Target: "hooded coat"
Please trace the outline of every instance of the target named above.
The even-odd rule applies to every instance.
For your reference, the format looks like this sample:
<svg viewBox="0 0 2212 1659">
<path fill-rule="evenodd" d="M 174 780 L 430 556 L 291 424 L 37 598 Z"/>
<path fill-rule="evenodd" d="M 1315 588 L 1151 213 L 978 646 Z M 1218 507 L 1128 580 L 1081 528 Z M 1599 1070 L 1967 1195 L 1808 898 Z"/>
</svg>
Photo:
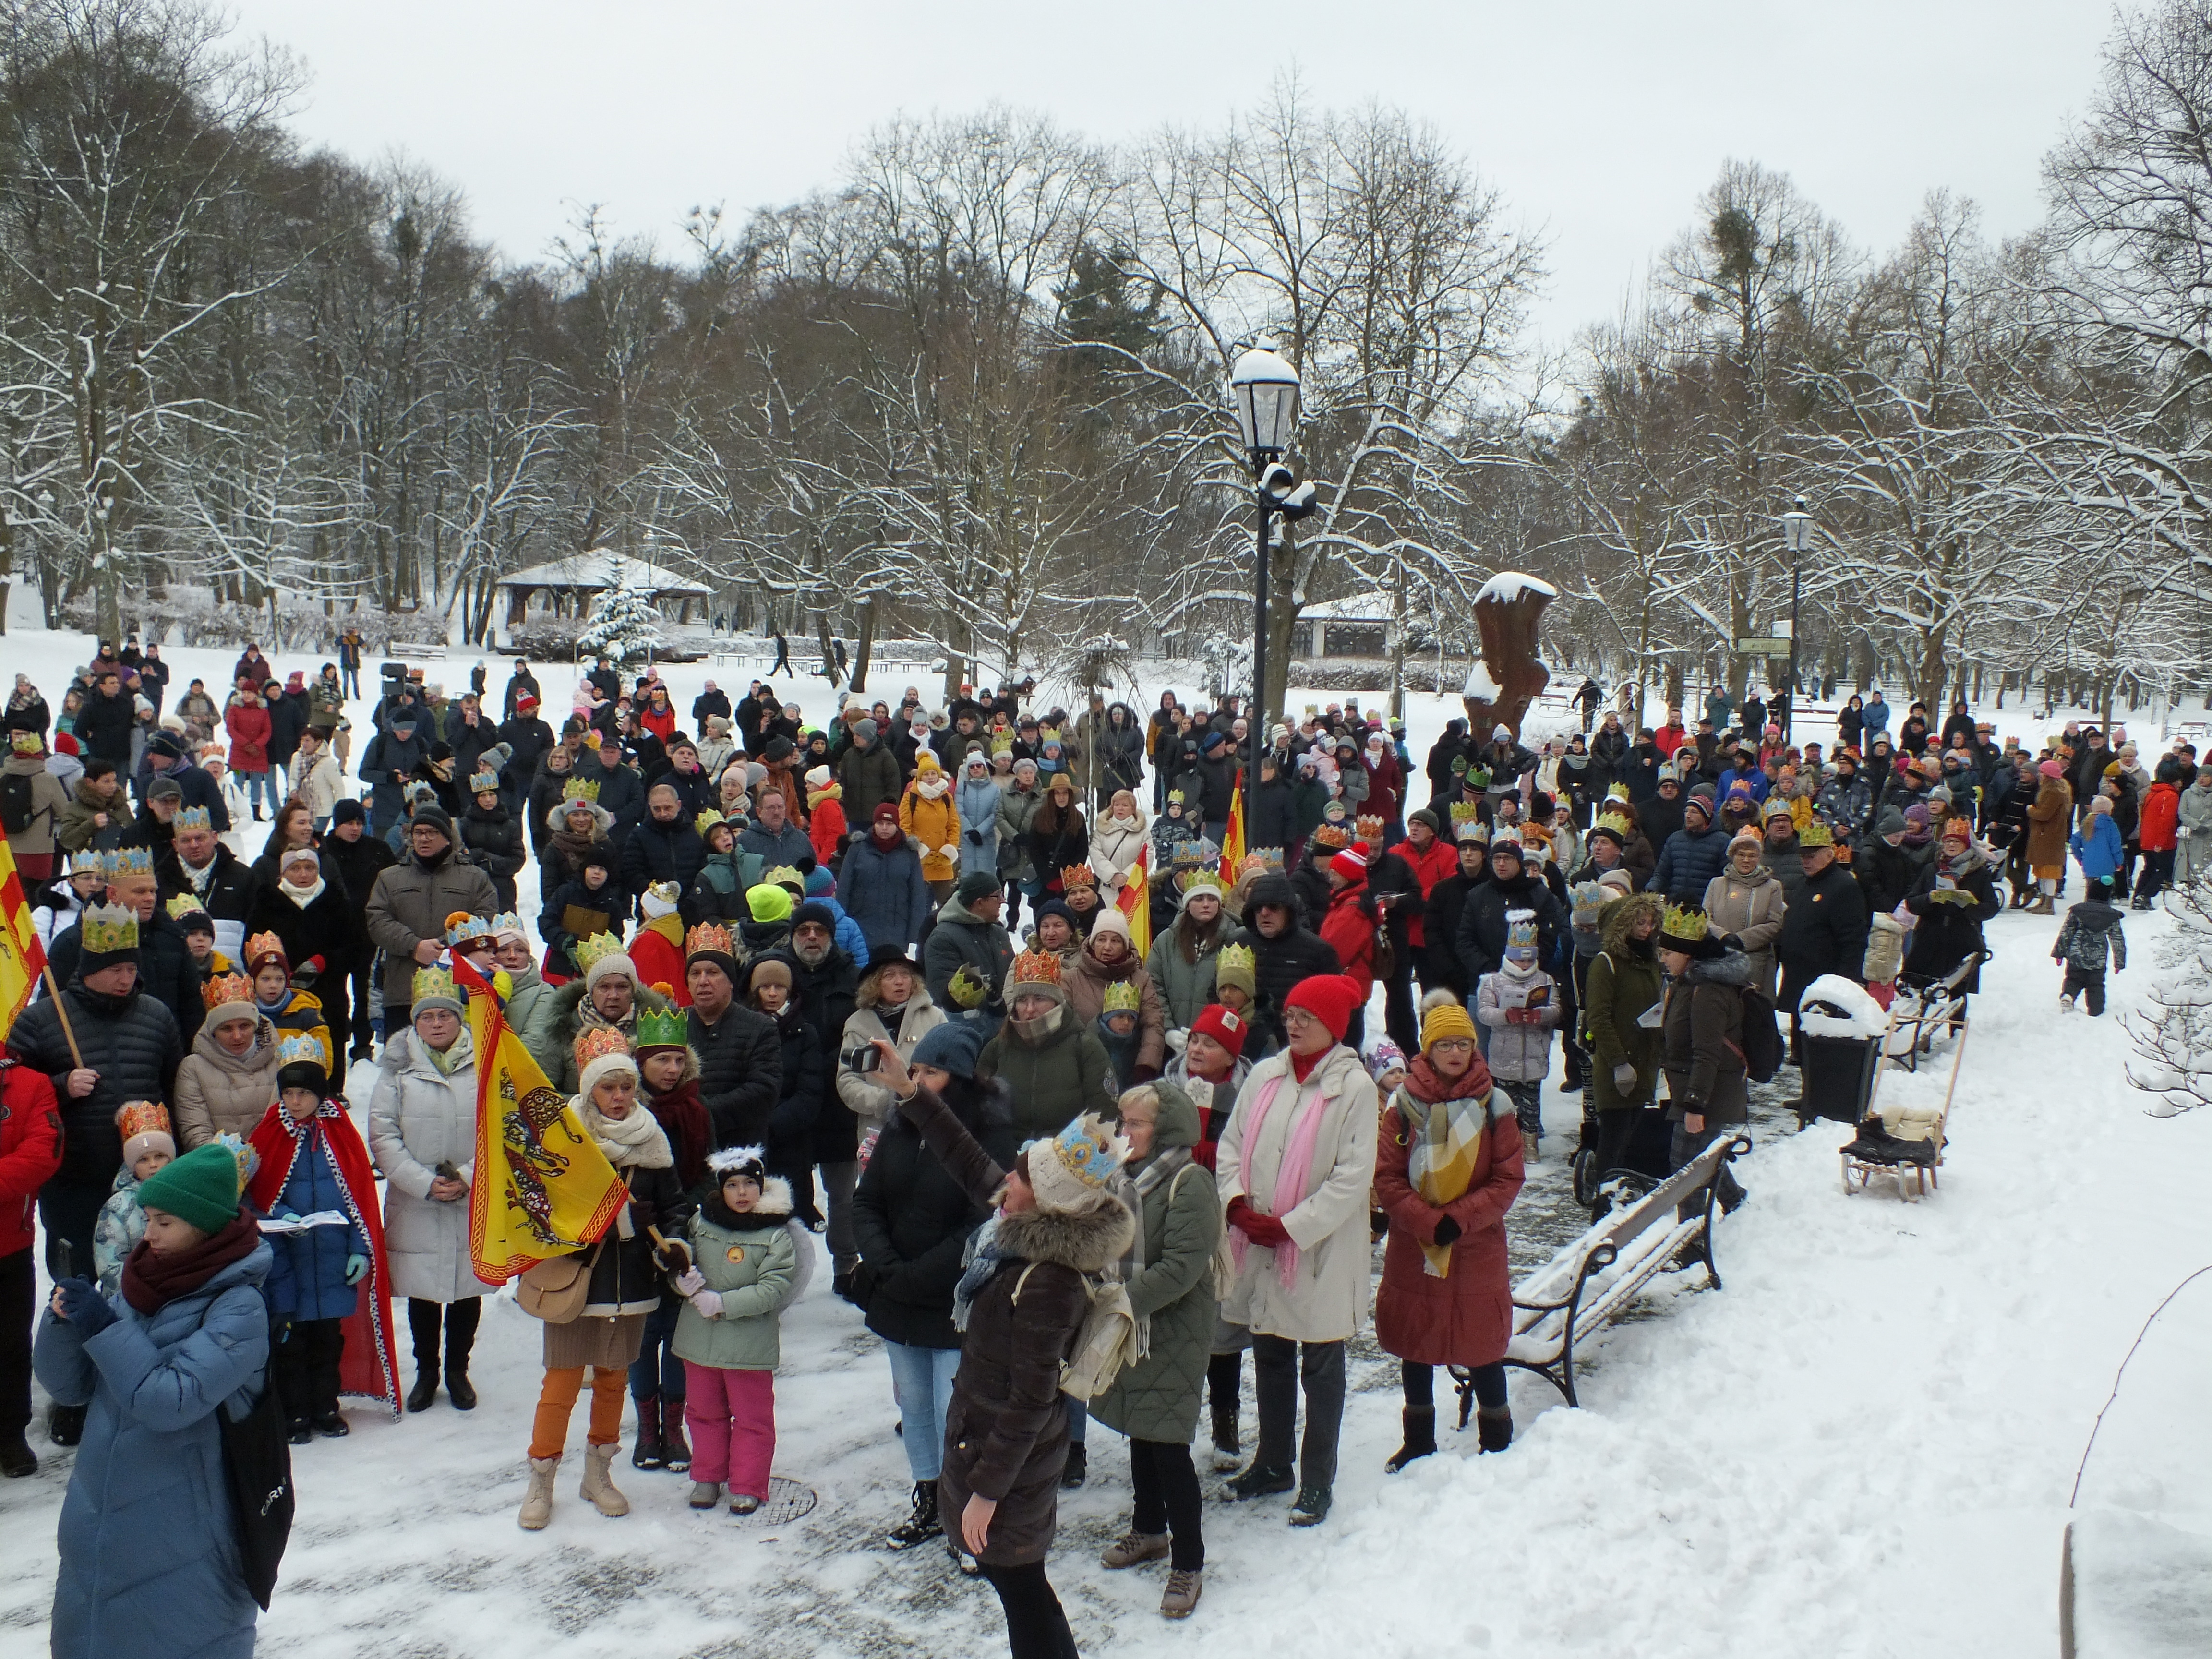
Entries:
<svg viewBox="0 0 2212 1659">
<path fill-rule="evenodd" d="M 948 897 L 939 909 L 937 925 L 931 930 L 922 952 L 924 980 L 932 1000 L 942 1008 L 956 1007 L 949 983 L 960 967 L 966 964 L 989 989 L 989 1002 L 995 1004 L 1015 953 L 1006 929 L 997 921 L 983 922 L 955 897 Z"/>
<path fill-rule="evenodd" d="M 1075 1211 L 1031 1209 L 1000 1218 L 996 1232 L 1001 1265 L 977 1291 L 970 1308 L 945 1425 L 946 1444 L 939 1484 L 939 1513 L 957 1519 L 972 1494 L 994 1500 L 997 1506 L 979 1560 L 986 1566 L 1018 1566 L 1043 1561 L 1056 1528 L 1056 1501 L 1068 1444 L 1067 1412 L 1059 1389 L 1060 1366 L 1072 1348 L 1089 1308 L 1088 1279 L 1125 1255 L 1133 1234 L 1133 1219 L 1120 1200 L 1103 1194 L 1097 1204 Z M 952 1179 L 974 1204 L 988 1206 L 1004 1184 L 1006 1170 L 932 1091 L 920 1089 L 902 1108 Z"/>
<path fill-rule="evenodd" d="M 1133 819 L 1117 819 L 1103 811 L 1096 817 L 1091 830 L 1091 863 L 1099 879 L 1101 891 L 1110 902 L 1145 851 L 1149 837 L 1150 818 L 1139 805 Z"/>
<path fill-rule="evenodd" d="M 216 1039 L 213 1029 L 204 1024 L 177 1070 L 172 1102 L 175 1140 L 180 1153 L 227 1133 L 245 1137 L 260 1121 L 279 1093 L 276 1083 L 278 1033 L 270 1018 L 258 1017 L 254 1042 L 242 1056 L 231 1055 Z"/>
<path fill-rule="evenodd" d="M 491 1294 L 499 1287 L 477 1279 L 471 1264 L 469 1195 L 447 1202 L 429 1196 L 441 1163 L 452 1163 L 465 1182 L 472 1182 L 476 1139 L 477 1071 L 472 1055 L 447 1075 L 429 1058 L 430 1052 L 410 1029 L 395 1034 L 385 1047 L 369 1107 L 368 1143 L 377 1168 L 386 1179 L 385 1245 L 393 1295 L 443 1304 Z M 470 1041 L 465 1030 L 456 1043 Z"/>
<path fill-rule="evenodd" d="M 1093 1029 L 1102 1012 L 1108 987 L 1122 981 L 1134 985 L 1140 996 L 1133 1062 L 1139 1074 L 1156 1078 L 1165 1061 L 1166 1011 L 1161 995 L 1144 963 L 1124 937 L 1124 951 L 1120 962 L 1109 966 L 1096 953 L 1097 938 L 1095 934 L 1083 942 L 1065 975 L 1069 1014 L 1086 1029 Z"/>
<path fill-rule="evenodd" d="M 1379 1102 L 1375 1085 L 1355 1053 L 1340 1042 L 1321 1055 L 1304 1084 L 1297 1081 L 1287 1049 L 1260 1061 L 1247 1078 L 1216 1151 L 1217 1188 L 1224 1209 L 1240 1196 L 1260 1212 L 1277 1216 L 1299 1250 L 1296 1268 L 1287 1286 L 1282 1281 L 1273 1249 L 1248 1243 L 1241 1251 L 1234 1284 L 1221 1303 L 1220 1317 L 1255 1333 L 1310 1343 L 1346 1340 L 1362 1328 L 1368 1304 L 1371 1245 L 1367 1224 L 1369 1196 L 1376 1166 Z M 1278 1201 L 1277 1182 L 1293 1128 L 1310 1112 L 1322 1113 L 1304 1195 L 1294 1204 Z M 1251 1135 L 1258 1103 L 1263 1095 L 1273 1097 L 1255 1142 Z"/>
<path fill-rule="evenodd" d="M 1601 951 L 1590 960 L 1584 983 L 1583 1024 L 1592 1062 L 1589 1075 L 1589 1106 L 1598 1112 L 1647 1105 L 1651 1098 L 1662 1055 L 1661 1032 L 1638 1023 L 1639 1017 L 1662 1000 L 1663 976 L 1656 958 L 1655 940 L 1634 941 L 1629 930 L 1638 915 L 1662 918 L 1665 905 L 1656 894 L 1638 893 L 1613 900 L 1600 911 Z M 1633 1094 L 1624 1093 L 1613 1084 L 1613 1071 L 1625 1061 L 1638 1073 Z"/>
<path fill-rule="evenodd" d="M 270 1316 L 261 1291 L 274 1257 L 266 1242 L 218 1272 L 202 1287 L 143 1316 L 119 1296 L 110 1300 L 118 1318 L 88 1340 L 80 1326 L 44 1313 L 33 1358 L 38 1379 L 58 1405 L 90 1407 L 62 1508 L 58 1538 L 60 1562 L 52 1617 L 52 1652 L 60 1659 L 112 1659 L 121 1655 L 159 1654 L 202 1659 L 251 1659 L 257 1610 L 243 1577 L 216 1410 L 242 1419 L 268 1386 Z"/>
<path fill-rule="evenodd" d="M 1158 1182 L 1142 1197 L 1137 1223 L 1144 1239 L 1144 1267 L 1127 1278 L 1125 1286 L 1134 1316 L 1149 1320 L 1147 1352 L 1120 1372 L 1108 1389 L 1090 1402 L 1092 1418 L 1133 1438 L 1186 1445 L 1194 1432 L 1218 1316 L 1212 1269 L 1224 1224 L 1213 1172 L 1194 1160 Z M 1201 1133 L 1198 1109 L 1181 1087 L 1160 1088 L 1152 1153 L 1125 1166 L 1130 1199 L 1146 1170 L 1177 1150 L 1196 1147 Z"/>
<path fill-rule="evenodd" d="M 718 1370 L 775 1370 L 781 1360 L 780 1315 L 795 1292 L 798 1250 L 802 1248 L 792 1228 L 793 1192 L 787 1179 L 770 1175 L 755 1210 L 741 1214 L 739 1226 L 724 1225 L 698 1209 L 686 1224 L 694 1257 L 708 1288 L 721 1297 L 720 1313 L 709 1319 L 687 1299 L 681 1304 L 672 1346 L 679 1359 Z"/>
<path fill-rule="evenodd" d="M 1257 998 L 1251 1021 L 1271 1047 L 1280 1047 L 1285 1039 L 1281 1018 L 1284 1000 L 1303 978 L 1341 972 L 1341 963 L 1334 950 L 1313 932 L 1298 925 L 1299 906 L 1288 878 L 1273 872 L 1255 881 L 1245 900 L 1245 925 L 1230 941 L 1254 950 Z M 1261 934 L 1252 921 L 1256 908 L 1279 907 L 1288 913 L 1291 925 L 1273 938 Z"/>
<path fill-rule="evenodd" d="M 886 848 L 872 833 L 855 836 L 838 874 L 838 896 L 845 910 L 861 928 L 871 954 L 887 949 L 902 949 L 920 938 L 927 926 L 931 898 L 923 861 L 902 839 Z"/>
<path fill-rule="evenodd" d="M 1525 1182 L 1523 1149 L 1513 1103 L 1502 1089 L 1494 1089 L 1480 1055 L 1457 1082 L 1447 1082 L 1418 1055 L 1383 1114 L 1375 1168 L 1376 1200 L 1391 1219 L 1383 1267 L 1376 1300 L 1376 1337 L 1382 1350 L 1413 1364 L 1479 1367 L 1503 1360 L 1511 1338 L 1513 1313 L 1504 1218 Z M 1481 1099 L 1486 1124 L 1480 1136 L 1468 1185 L 1459 1197 L 1439 1207 L 1428 1202 L 1413 1185 L 1408 1170 L 1413 1136 L 1405 1101 L 1409 1092 L 1420 1102 Z M 1448 1214 L 1461 1228 L 1442 1278 L 1427 1273 L 1422 1245 L 1434 1244 L 1437 1225 Z"/>
<path fill-rule="evenodd" d="M 1749 962 L 1749 982 L 1771 1000 L 1775 994 L 1778 965 L 1774 946 L 1784 924 L 1787 908 L 1781 882 L 1765 864 L 1756 865 L 1749 877 L 1740 872 L 1731 862 L 1707 887 L 1703 903 L 1716 934 L 1733 935 L 1740 941 Z"/>
<path fill-rule="evenodd" d="M 990 1206 L 976 1202 L 947 1170 L 904 1116 L 894 1111 L 880 1134 L 855 1190 L 852 1208 L 854 1238 L 862 1261 L 852 1286 L 868 1329 L 888 1341 L 942 1351 L 959 1348 L 962 1338 L 951 1322 L 953 1291 L 962 1275 L 964 1249 L 970 1236 L 991 1215 Z M 1021 1144 L 1012 1125 L 1010 1095 L 1002 1086 L 981 1089 L 971 1104 L 951 1109 L 992 1160 L 1011 1168 Z"/>
<path fill-rule="evenodd" d="M 1071 1006 L 1061 1006 L 1043 1018 L 1044 1031 L 1024 1029 L 1040 1023 L 1006 1020 L 981 1051 L 975 1075 L 1003 1081 L 1011 1091 L 1014 1125 L 1022 1141 L 1057 1133 L 1084 1112 L 1114 1116 L 1118 1093 L 1111 1062 L 1096 1030 L 1096 1016 L 1082 1019 Z"/>
<path fill-rule="evenodd" d="M 864 746 L 857 743 L 847 749 L 838 763 L 837 774 L 844 811 L 857 836 L 865 834 L 878 805 L 884 802 L 897 803 L 901 796 L 902 782 L 897 757 L 878 737 Z"/>
<path fill-rule="evenodd" d="M 1662 1027 L 1663 1064 L 1669 1091 L 1668 1118 L 1679 1121 L 1689 1106 L 1697 1105 L 1711 1127 L 1740 1126 L 1747 1121 L 1747 1078 L 1742 1048 L 1743 1005 L 1741 991 L 1752 977 L 1752 964 L 1743 951 L 1729 951 L 1717 957 L 1692 959 L 1683 979 L 1668 983 Z"/>
<path fill-rule="evenodd" d="M 1216 1000 L 1216 968 L 1219 948 L 1237 932 L 1224 908 L 1207 936 L 1190 918 L 1187 907 L 1180 910 L 1174 924 L 1158 934 L 1145 960 L 1146 971 L 1163 1000 L 1169 1026 L 1179 1030 L 1188 1030 L 1205 1006 Z"/>
</svg>

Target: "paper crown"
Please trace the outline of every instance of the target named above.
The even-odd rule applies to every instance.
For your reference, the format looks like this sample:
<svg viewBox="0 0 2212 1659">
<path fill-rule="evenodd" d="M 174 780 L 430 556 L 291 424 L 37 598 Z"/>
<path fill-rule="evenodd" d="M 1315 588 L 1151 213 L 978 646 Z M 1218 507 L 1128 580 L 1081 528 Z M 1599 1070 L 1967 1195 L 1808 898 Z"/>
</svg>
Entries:
<svg viewBox="0 0 2212 1659">
<path fill-rule="evenodd" d="M 764 872 L 759 884 L 783 888 L 800 896 L 804 896 L 805 890 L 805 877 L 793 866 L 784 865 L 771 868 Z"/>
<path fill-rule="evenodd" d="M 122 906 L 91 905 L 83 911 L 80 923 L 80 945 L 84 954 L 106 955 L 137 950 L 139 942 L 139 924 L 136 910 Z"/>
<path fill-rule="evenodd" d="M 990 746 L 990 751 L 993 758 L 1012 754 L 1014 744 L 1011 737 L 998 736 L 994 738 Z"/>
<path fill-rule="evenodd" d="M 575 1039 L 573 1053 L 577 1070 L 580 1074 L 596 1060 L 609 1056 L 630 1057 L 630 1045 L 628 1038 L 617 1026 L 593 1025 L 584 1029 Z"/>
<path fill-rule="evenodd" d="M 173 829 L 177 831 L 212 830 L 211 815 L 207 808 L 198 806 L 183 807 L 173 816 Z"/>
<path fill-rule="evenodd" d="M 258 1149 L 234 1132 L 218 1134 L 212 1144 L 221 1146 L 232 1156 L 236 1168 L 239 1193 L 242 1196 L 246 1187 L 260 1167 L 261 1160 Z"/>
<path fill-rule="evenodd" d="M 1277 848 L 1259 848 L 1249 854 L 1239 866 L 1240 872 L 1255 869 L 1272 871 L 1280 870 L 1284 864 L 1283 849 Z"/>
<path fill-rule="evenodd" d="M 622 954 L 623 948 L 622 941 L 614 933 L 604 932 L 580 939 L 573 948 L 572 954 L 580 972 L 586 975 L 597 962 L 607 957 Z"/>
<path fill-rule="evenodd" d="M 1122 1012 L 1136 1014 L 1141 1007 L 1141 992 L 1133 981 L 1123 980 L 1113 982 L 1107 987 L 1103 995 L 1103 1012 L 1107 1014 Z"/>
<path fill-rule="evenodd" d="M 1340 850 L 1350 845 L 1351 836 L 1342 824 L 1325 823 L 1316 829 L 1313 836 L 1313 844 L 1317 847 Z"/>
<path fill-rule="evenodd" d="M 1480 822 L 1480 803 L 1462 800 L 1449 803 L 1449 817 L 1455 826 L 1468 823 Z"/>
<path fill-rule="evenodd" d="M 1820 848 L 1833 848 L 1835 842 L 1832 828 L 1826 822 L 1814 817 L 1799 830 L 1797 837 L 1800 849 Z"/>
<path fill-rule="evenodd" d="M 703 839 L 714 825 L 729 822 L 724 814 L 715 808 L 709 807 L 702 810 L 696 814 L 694 822 L 695 830 Z"/>
<path fill-rule="evenodd" d="M 43 738 L 36 730 L 17 727 L 10 732 L 10 743 L 13 751 L 19 754 L 32 755 L 42 753 L 45 746 Z"/>
<path fill-rule="evenodd" d="M 1535 951 L 1538 942 L 1538 927 L 1534 913 L 1527 910 L 1516 909 L 1507 914 L 1507 951 Z"/>
<path fill-rule="evenodd" d="M 496 931 L 493 920 L 458 910 L 448 914 L 445 919 L 445 939 L 449 947 L 459 948 L 471 940 L 493 939 Z"/>
<path fill-rule="evenodd" d="M 1661 933 L 1668 938 L 1690 942 L 1701 942 L 1707 937 L 1711 928 L 1710 919 L 1702 908 L 1669 904 L 1665 912 Z"/>
<path fill-rule="evenodd" d="M 141 847 L 115 848 L 100 856 L 100 866 L 103 874 L 111 883 L 126 876 L 153 875 L 153 860 L 150 848 Z"/>
<path fill-rule="evenodd" d="M 1226 889 L 1217 869 L 1200 866 L 1183 872 L 1176 878 L 1177 885 L 1187 896 L 1209 891 L 1218 897 L 1225 896 Z"/>
<path fill-rule="evenodd" d="M 491 918 L 489 926 L 495 937 L 499 939 L 514 938 L 526 940 L 527 935 L 524 922 L 515 911 L 501 912 Z"/>
<path fill-rule="evenodd" d="M 727 927 L 718 922 L 702 922 L 690 928 L 684 939 L 684 953 L 687 961 L 702 955 L 720 956 L 734 959 L 736 953 L 732 937 Z"/>
<path fill-rule="evenodd" d="M 295 1064 L 312 1064 L 320 1068 L 325 1066 L 325 1054 L 320 1040 L 309 1032 L 293 1032 L 280 1037 L 276 1048 L 276 1056 L 280 1068 Z"/>
<path fill-rule="evenodd" d="M 594 779 L 572 779 L 564 788 L 562 797 L 564 810 L 572 803 L 580 801 L 592 805 L 598 804 L 600 789 L 599 781 Z"/>
<path fill-rule="evenodd" d="M 1086 1189 L 1104 1190 L 1128 1156 L 1128 1144 L 1096 1114 L 1085 1113 L 1048 1141 L 1031 1144 L 1032 1172 L 1039 1152 L 1047 1151 L 1060 1169 Z"/>
<path fill-rule="evenodd" d="M 254 971 L 263 962 L 274 958 L 289 967 L 289 956 L 280 938 L 272 931 L 265 931 L 250 937 L 246 942 L 244 957 L 249 972 Z"/>
<path fill-rule="evenodd" d="M 1187 803 L 1184 792 L 1179 789 L 1170 789 L 1166 794 L 1166 800 L 1169 805 L 1180 806 Z"/>
<path fill-rule="evenodd" d="M 427 1000 L 441 1000 L 459 1003 L 464 1000 L 451 972 L 444 967 L 433 965 L 418 969 L 413 975 L 410 987 L 413 1003 L 418 1005 Z"/>
<path fill-rule="evenodd" d="M 1168 863 L 1171 871 L 1182 872 L 1200 867 L 1209 862 L 1210 842 L 1199 839 L 1178 841 L 1171 845 L 1168 855 Z M 1218 852 L 1212 856 L 1218 860 Z"/>
<path fill-rule="evenodd" d="M 639 1013 L 636 1024 L 636 1047 L 640 1053 L 648 1048 L 682 1048 L 688 1046 L 688 1021 L 686 1014 L 680 1009 L 659 1010 L 647 1008 Z"/>
<path fill-rule="evenodd" d="M 1624 844 L 1635 833 L 1628 819 L 1622 814 L 1616 812 L 1607 812 L 1600 815 L 1592 827 L 1592 834 L 1602 830 L 1610 836 L 1617 838 Z"/>
<path fill-rule="evenodd" d="M 125 1102 L 116 1112 L 114 1122 L 121 1139 L 126 1142 L 138 1135 L 154 1133 L 169 1134 L 172 1130 L 170 1115 L 166 1106 L 161 1102 L 140 1100 Z"/>
<path fill-rule="evenodd" d="M 500 779 L 496 773 L 479 773 L 472 775 L 470 781 L 471 793 L 497 793 L 500 788 Z"/>
<path fill-rule="evenodd" d="M 1385 828 L 1385 820 L 1378 815 L 1363 814 L 1358 817 L 1355 823 L 1357 839 L 1366 842 L 1371 847 L 1379 847 L 1382 842 Z"/>
<path fill-rule="evenodd" d="M 191 915 L 206 914 L 206 907 L 197 893 L 188 890 L 171 896 L 165 907 L 166 913 L 173 921 L 180 922 Z"/>
<path fill-rule="evenodd" d="M 211 1012 L 219 1007 L 235 1005 L 252 1006 L 254 1000 L 250 982 L 244 976 L 234 974 L 213 975 L 200 986 L 200 994 L 205 1010 Z"/>
<path fill-rule="evenodd" d="M 1030 951 L 1017 954 L 1009 974 L 1008 984 L 1061 985 L 1063 978 L 1063 963 L 1058 953 L 1048 951 Z"/>
<path fill-rule="evenodd" d="M 1608 787 L 1606 797 L 1607 800 L 1618 799 L 1625 801 L 1630 799 L 1630 792 L 1626 783 L 1614 783 Z"/>
<path fill-rule="evenodd" d="M 1223 946 L 1217 955 L 1217 980 L 1221 973 L 1231 971 L 1248 976 L 1256 973 L 1256 953 L 1252 946 L 1231 944 Z"/>
</svg>

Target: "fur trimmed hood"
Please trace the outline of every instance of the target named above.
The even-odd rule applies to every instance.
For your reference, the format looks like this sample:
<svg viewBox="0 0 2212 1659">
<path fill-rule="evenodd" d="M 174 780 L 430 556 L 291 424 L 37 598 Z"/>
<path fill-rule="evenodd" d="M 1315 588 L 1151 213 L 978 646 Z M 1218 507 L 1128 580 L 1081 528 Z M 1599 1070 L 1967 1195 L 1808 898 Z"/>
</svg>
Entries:
<svg viewBox="0 0 2212 1659">
<path fill-rule="evenodd" d="M 1630 944 L 1629 930 L 1638 915 L 1650 915 L 1656 924 L 1664 920 L 1665 901 L 1656 893 L 1642 892 L 1629 895 L 1607 903 L 1600 913 L 1601 946 L 1605 951 L 1625 952 Z"/>
<path fill-rule="evenodd" d="M 1097 1274 L 1127 1254 L 1134 1236 L 1134 1222 L 1127 1206 L 1115 1196 L 1102 1194 L 1100 1201 L 1079 1211 L 1051 1211 L 1037 1208 L 999 1217 L 996 1232 L 997 1245 L 1004 1255 L 1029 1262 L 1059 1265 L 1085 1274 Z"/>
<path fill-rule="evenodd" d="M 783 1176 L 769 1176 L 763 1183 L 761 1200 L 754 1210 L 742 1213 L 728 1212 L 736 1224 L 721 1222 L 702 1207 L 698 1218 L 701 1226 L 725 1232 L 765 1231 L 787 1224 L 793 1219 L 795 1206 L 790 1182 Z M 713 1190 L 718 1196 L 720 1188 L 717 1183 Z M 720 1180 L 710 1170 L 710 1179 Z"/>
</svg>

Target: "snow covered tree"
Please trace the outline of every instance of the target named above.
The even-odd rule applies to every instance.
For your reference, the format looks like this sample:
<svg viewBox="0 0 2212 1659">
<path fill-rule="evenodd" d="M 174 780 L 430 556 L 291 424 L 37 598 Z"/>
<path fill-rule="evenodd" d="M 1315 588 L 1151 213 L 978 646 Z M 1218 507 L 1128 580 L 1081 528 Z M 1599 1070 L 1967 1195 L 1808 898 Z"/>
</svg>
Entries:
<svg viewBox="0 0 2212 1659">
<path fill-rule="evenodd" d="M 2159 947 L 2159 969 L 2142 1010 L 2124 1020 L 2136 1054 L 2126 1068 L 2130 1084 L 2155 1097 L 2157 1115 L 2172 1115 L 2212 1104 L 2212 879 L 2199 878 L 2166 889 L 2166 908 L 2177 922 L 2173 936 Z"/>
<path fill-rule="evenodd" d="M 617 553 L 609 559 L 608 587 L 593 605 L 589 622 L 578 638 L 579 657 L 608 653 L 619 664 L 648 660 L 663 644 L 659 615 L 648 590 L 638 583 L 628 561 Z"/>
</svg>

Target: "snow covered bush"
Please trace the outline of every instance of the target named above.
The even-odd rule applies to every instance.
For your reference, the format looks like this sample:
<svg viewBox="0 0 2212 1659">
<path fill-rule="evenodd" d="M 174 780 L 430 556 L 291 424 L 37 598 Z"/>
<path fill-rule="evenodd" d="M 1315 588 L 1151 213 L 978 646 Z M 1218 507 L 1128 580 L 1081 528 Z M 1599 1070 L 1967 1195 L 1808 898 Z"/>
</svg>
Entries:
<svg viewBox="0 0 2212 1659">
<path fill-rule="evenodd" d="M 2154 1097 L 2154 1115 L 2173 1115 L 2212 1103 L 2212 878 L 2203 878 L 2166 889 L 2166 908 L 2177 924 L 2172 937 L 2160 945 L 2151 988 L 2140 1010 L 2123 1018 L 2136 1053 L 2127 1069 L 2130 1084 Z"/>
<path fill-rule="evenodd" d="M 588 623 L 576 639 L 579 655 L 610 654 L 619 665 L 650 659 L 663 644 L 659 614 L 649 592 L 631 581 L 626 561 L 617 556 L 609 562 L 609 587 L 594 604 Z"/>
</svg>

